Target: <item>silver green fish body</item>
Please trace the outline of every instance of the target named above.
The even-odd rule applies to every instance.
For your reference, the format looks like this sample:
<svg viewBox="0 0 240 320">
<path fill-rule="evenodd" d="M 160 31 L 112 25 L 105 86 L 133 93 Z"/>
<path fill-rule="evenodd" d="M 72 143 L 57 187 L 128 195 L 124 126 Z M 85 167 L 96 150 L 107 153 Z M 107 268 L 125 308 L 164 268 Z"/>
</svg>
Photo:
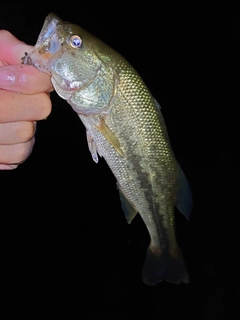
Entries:
<svg viewBox="0 0 240 320">
<path fill-rule="evenodd" d="M 175 235 L 174 216 L 174 209 L 175 205 L 188 218 L 191 211 L 191 193 L 186 179 L 175 158 L 169 141 L 167 132 L 159 106 L 139 75 L 136 71 L 123 57 L 101 41 L 78 26 L 63 21 L 51 13 L 46 19 L 33 52 L 26 59 L 39 69 L 51 75 L 52 83 L 57 93 L 70 104 L 77 113 L 86 128 L 88 145 L 94 161 L 98 163 L 98 156 L 103 157 L 116 178 L 122 204 L 128 223 L 139 213 L 147 228 L 151 239 L 143 268 L 143 280 L 146 284 L 154 285 L 162 281 L 167 281 L 178 284 L 182 282 L 187 283 L 189 278 Z"/>
</svg>

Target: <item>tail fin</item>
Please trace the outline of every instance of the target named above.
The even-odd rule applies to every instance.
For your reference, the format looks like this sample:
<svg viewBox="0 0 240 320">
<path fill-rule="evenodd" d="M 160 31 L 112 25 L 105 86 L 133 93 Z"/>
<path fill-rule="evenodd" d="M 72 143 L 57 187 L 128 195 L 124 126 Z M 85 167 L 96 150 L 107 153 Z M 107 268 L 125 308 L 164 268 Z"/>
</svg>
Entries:
<svg viewBox="0 0 240 320">
<path fill-rule="evenodd" d="M 142 272 L 142 278 L 145 284 L 153 286 L 163 281 L 167 281 L 174 284 L 189 283 L 189 277 L 181 252 L 179 247 L 178 249 L 178 254 L 176 258 L 171 256 L 169 252 L 165 251 L 159 256 L 155 255 L 150 248 L 148 248 L 146 257 Z"/>
</svg>

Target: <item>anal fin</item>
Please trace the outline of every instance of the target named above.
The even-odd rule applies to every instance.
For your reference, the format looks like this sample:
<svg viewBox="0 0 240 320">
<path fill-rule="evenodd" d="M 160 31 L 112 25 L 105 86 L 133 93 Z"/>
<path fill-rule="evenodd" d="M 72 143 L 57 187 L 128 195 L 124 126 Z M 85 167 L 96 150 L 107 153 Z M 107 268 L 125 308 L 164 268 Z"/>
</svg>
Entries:
<svg viewBox="0 0 240 320">
<path fill-rule="evenodd" d="M 120 199 L 122 208 L 125 216 L 128 223 L 129 224 L 131 223 L 134 218 L 137 214 L 138 212 L 129 201 L 126 197 L 117 183 L 117 187 L 119 191 Z"/>
</svg>

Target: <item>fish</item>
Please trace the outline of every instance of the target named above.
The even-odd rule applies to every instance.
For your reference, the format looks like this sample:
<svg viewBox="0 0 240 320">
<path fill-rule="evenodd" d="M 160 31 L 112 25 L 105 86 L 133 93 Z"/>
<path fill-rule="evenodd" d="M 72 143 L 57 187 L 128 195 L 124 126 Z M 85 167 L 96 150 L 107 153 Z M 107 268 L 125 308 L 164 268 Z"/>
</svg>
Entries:
<svg viewBox="0 0 240 320">
<path fill-rule="evenodd" d="M 175 284 L 190 283 L 189 274 L 179 245 L 176 238 L 176 226 L 174 213 L 175 207 L 189 220 L 192 209 L 192 197 L 190 185 L 173 152 L 160 105 L 153 96 L 140 75 L 121 54 L 98 38 L 76 24 L 63 20 L 56 14 L 50 13 L 45 19 L 36 43 L 32 50 L 26 53 L 22 62 L 33 65 L 39 70 L 50 75 L 53 86 L 57 94 L 69 104 L 79 117 L 86 129 L 86 139 L 93 161 L 98 163 L 99 157 L 104 159 L 115 177 L 121 205 L 129 225 L 137 215 L 141 217 L 148 231 L 150 238 L 142 269 L 142 279 L 145 284 L 153 286 L 165 281 Z"/>
</svg>

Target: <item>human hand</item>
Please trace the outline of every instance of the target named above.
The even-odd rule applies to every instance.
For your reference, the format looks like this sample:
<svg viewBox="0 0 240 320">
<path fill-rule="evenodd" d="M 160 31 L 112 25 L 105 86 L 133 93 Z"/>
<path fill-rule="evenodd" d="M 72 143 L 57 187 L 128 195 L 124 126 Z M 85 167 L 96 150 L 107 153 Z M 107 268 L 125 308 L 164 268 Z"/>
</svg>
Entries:
<svg viewBox="0 0 240 320">
<path fill-rule="evenodd" d="M 0 30 L 0 170 L 14 169 L 28 158 L 32 151 L 35 141 L 36 121 L 44 119 L 51 113 L 51 101 L 48 93 L 53 90 L 49 76 L 39 71 L 32 66 L 20 64 L 25 52 L 29 52 L 33 47 L 26 44 L 15 38 L 12 34 L 5 30 Z"/>
</svg>

